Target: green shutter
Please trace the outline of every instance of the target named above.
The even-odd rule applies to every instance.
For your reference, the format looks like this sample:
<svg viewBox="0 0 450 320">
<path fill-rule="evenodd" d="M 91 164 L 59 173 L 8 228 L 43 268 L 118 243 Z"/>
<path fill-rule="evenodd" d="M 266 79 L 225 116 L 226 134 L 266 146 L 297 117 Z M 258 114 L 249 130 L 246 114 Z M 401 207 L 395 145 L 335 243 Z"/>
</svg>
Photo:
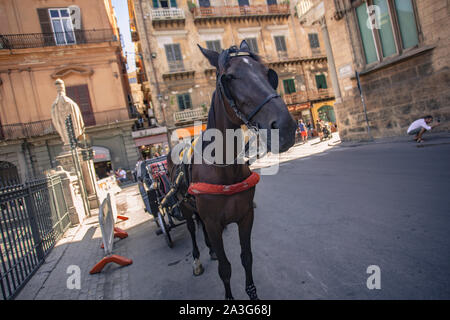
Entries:
<svg viewBox="0 0 450 320">
<path fill-rule="evenodd" d="M 327 84 L 325 75 L 321 74 L 315 76 L 316 80 L 317 89 L 325 89 L 327 88 Z"/>
<path fill-rule="evenodd" d="M 153 8 L 159 8 L 159 1 L 157 0 L 153 0 Z"/>
<path fill-rule="evenodd" d="M 172 8 L 176 8 L 177 7 L 177 3 L 176 0 L 170 0 L 170 5 Z"/>
</svg>

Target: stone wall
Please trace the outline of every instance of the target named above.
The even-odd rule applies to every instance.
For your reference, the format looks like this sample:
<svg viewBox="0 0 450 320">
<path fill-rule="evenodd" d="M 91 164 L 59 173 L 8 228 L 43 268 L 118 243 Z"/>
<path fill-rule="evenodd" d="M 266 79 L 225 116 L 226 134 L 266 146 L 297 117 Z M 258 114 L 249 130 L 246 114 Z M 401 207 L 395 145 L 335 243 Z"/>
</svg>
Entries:
<svg viewBox="0 0 450 320">
<path fill-rule="evenodd" d="M 377 138 L 406 135 L 406 131 L 411 122 L 428 114 L 441 119 L 442 125 L 432 131 L 448 131 L 450 127 L 450 20 L 450 2 L 445 0 L 424 0 L 415 2 L 417 8 L 419 32 L 419 46 L 399 56 L 394 57 L 369 68 L 365 66 L 359 33 L 359 29 L 352 11 L 347 12 L 343 19 L 337 20 L 333 18 L 335 10 L 333 2 L 326 2 L 326 18 L 336 65 L 342 97 L 342 101 L 337 101 L 335 108 L 341 140 L 363 140 L 368 138 L 365 116 L 354 73 L 355 69 L 361 72 L 361 82 L 366 102 L 367 114 L 372 136 Z M 354 75 L 340 76 L 340 67 L 349 66 Z M 347 1 L 348 7 L 351 1 Z"/>
</svg>

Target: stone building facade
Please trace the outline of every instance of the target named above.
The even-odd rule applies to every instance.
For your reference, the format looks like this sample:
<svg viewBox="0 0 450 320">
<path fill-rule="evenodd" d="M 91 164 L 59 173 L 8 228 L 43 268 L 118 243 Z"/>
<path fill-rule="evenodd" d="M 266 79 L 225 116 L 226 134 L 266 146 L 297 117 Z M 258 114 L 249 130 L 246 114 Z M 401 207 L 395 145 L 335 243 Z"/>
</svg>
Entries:
<svg viewBox="0 0 450 320">
<path fill-rule="evenodd" d="M 276 70 L 280 78 L 278 91 L 285 100 L 295 118 L 311 118 L 311 110 L 313 103 L 321 101 L 333 101 L 334 97 L 328 72 L 327 62 L 321 34 L 316 26 L 302 27 L 296 16 L 294 4 L 288 1 L 272 0 L 221 0 L 167 1 L 129 0 L 129 6 L 134 11 L 130 21 L 133 29 L 139 34 L 136 46 L 139 50 L 137 61 L 143 64 L 137 68 L 146 74 L 151 94 L 151 101 L 158 123 L 166 125 L 171 133 L 182 127 L 191 128 L 193 121 L 206 119 L 216 81 L 215 69 L 210 65 L 201 53 L 197 45 L 218 51 L 240 43 L 244 39 L 248 42 L 253 51 L 259 54 L 270 67 Z"/>
<path fill-rule="evenodd" d="M 365 1 L 351 0 L 318 1 L 300 0 L 298 4 L 300 21 L 305 25 L 326 25 L 329 31 L 330 40 L 339 82 L 340 96 L 335 105 L 338 124 L 342 140 L 359 140 L 404 135 L 411 122 L 428 114 L 440 119 L 442 124 L 436 130 L 449 131 L 450 106 L 450 2 L 446 0 L 369 0 Z M 361 85 L 366 107 L 365 113 L 358 87 L 355 71 L 359 72 Z"/>
<path fill-rule="evenodd" d="M 62 151 L 62 142 L 51 123 L 51 106 L 56 97 L 55 79 L 60 78 L 65 82 L 67 95 L 79 104 L 86 127 L 86 131 L 94 147 L 106 152 L 95 156 L 110 163 L 111 169 L 124 168 L 133 169 L 138 157 L 131 134 L 131 128 L 134 121 L 130 119 L 133 112 L 130 102 L 130 91 L 115 18 L 110 1 L 71 0 L 25 1 L 0 0 L 0 168 L 0 176 L 15 175 L 23 182 L 26 178 L 40 176 L 46 170 L 56 166 L 55 158 Z"/>
</svg>

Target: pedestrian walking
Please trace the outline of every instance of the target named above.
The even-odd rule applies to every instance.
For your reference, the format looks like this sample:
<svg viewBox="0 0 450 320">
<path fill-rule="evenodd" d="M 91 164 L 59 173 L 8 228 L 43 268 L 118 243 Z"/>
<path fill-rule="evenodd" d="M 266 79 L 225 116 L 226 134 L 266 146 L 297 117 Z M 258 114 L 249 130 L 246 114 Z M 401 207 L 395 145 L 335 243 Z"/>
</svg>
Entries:
<svg viewBox="0 0 450 320">
<path fill-rule="evenodd" d="M 303 119 L 300 119 L 300 121 L 298 125 L 298 127 L 301 137 L 303 143 L 306 143 L 307 141 L 307 128 L 303 121 Z"/>
<path fill-rule="evenodd" d="M 438 119 L 437 123 L 433 125 L 429 125 L 433 122 L 433 118 L 430 114 L 420 119 L 416 120 L 412 123 L 411 124 L 407 130 L 407 134 L 410 135 L 415 135 L 414 140 L 418 142 L 419 143 L 423 142 L 422 135 L 427 131 L 431 131 L 433 127 L 434 128 L 440 125 L 440 120 Z"/>
<path fill-rule="evenodd" d="M 306 126 L 307 128 L 308 138 L 312 138 L 312 134 L 313 126 L 311 122 L 312 121 L 308 121 Z"/>
<path fill-rule="evenodd" d="M 321 121 L 317 120 L 316 121 L 316 129 L 319 136 L 321 142 L 323 139 L 323 125 Z"/>
</svg>

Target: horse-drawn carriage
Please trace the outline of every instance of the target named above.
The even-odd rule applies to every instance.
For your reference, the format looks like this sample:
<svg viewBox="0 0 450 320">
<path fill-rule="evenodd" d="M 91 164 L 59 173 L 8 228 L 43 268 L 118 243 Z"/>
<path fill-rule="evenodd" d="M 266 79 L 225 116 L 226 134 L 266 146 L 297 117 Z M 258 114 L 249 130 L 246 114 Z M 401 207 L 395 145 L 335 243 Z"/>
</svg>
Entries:
<svg viewBox="0 0 450 320">
<path fill-rule="evenodd" d="M 173 193 L 169 194 L 172 187 L 168 177 L 167 162 L 167 156 L 161 156 L 148 160 L 142 161 L 137 164 L 136 174 L 141 195 L 145 206 L 145 210 L 154 217 L 154 220 L 158 228 L 156 232 L 157 235 L 164 235 L 166 241 L 169 247 L 173 248 L 173 242 L 170 235 L 170 231 L 174 228 L 186 223 L 179 207 L 179 203 Z"/>
</svg>

